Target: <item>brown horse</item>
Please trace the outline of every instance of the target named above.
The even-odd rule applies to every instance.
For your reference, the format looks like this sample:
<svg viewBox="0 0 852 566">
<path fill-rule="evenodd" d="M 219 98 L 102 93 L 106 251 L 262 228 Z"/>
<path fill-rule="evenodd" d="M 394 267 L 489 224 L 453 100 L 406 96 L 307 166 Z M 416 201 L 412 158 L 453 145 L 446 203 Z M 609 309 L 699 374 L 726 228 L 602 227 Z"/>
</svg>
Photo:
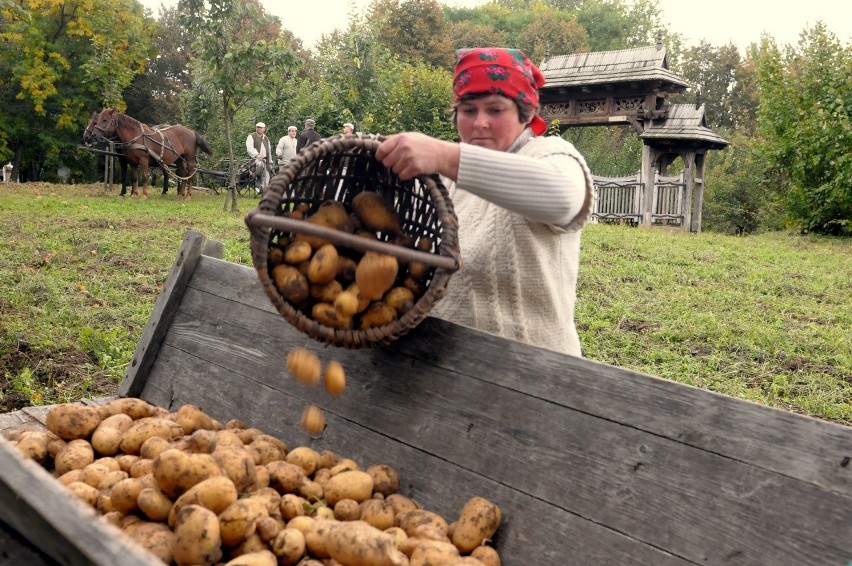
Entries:
<svg viewBox="0 0 852 566">
<path fill-rule="evenodd" d="M 116 141 L 114 137 L 107 139 L 100 133 L 96 129 L 99 113 L 94 111 L 83 134 L 83 142 L 86 147 L 92 147 L 101 142 Z M 127 157 L 123 152 L 123 148 L 120 146 L 115 149 L 119 154 L 118 158 L 121 175 L 121 190 L 119 196 L 124 197 L 127 191 L 127 178 L 128 162 Z M 167 195 L 169 178 L 169 168 L 163 168 L 163 187 L 162 194 Z"/>
<path fill-rule="evenodd" d="M 212 155 L 212 151 L 199 133 L 182 125 L 151 127 L 112 108 L 106 108 L 101 111 L 93 128 L 95 132 L 105 137 L 115 137 L 121 144 L 130 165 L 138 168 L 138 174 L 133 183 L 131 196 L 138 195 L 138 180 L 141 179 L 143 197 L 147 198 L 148 167 L 151 162 L 164 167 L 174 164 L 179 181 L 178 196 L 191 197 L 192 179 L 197 169 L 197 155 L 198 149 Z"/>
</svg>

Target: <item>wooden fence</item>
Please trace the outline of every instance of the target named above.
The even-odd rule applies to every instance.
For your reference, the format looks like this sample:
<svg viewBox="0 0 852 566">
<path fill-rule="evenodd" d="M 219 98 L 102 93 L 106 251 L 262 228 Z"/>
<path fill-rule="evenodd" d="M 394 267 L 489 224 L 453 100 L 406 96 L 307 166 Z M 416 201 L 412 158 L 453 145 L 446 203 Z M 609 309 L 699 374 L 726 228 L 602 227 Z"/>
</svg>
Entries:
<svg viewBox="0 0 852 566">
<path fill-rule="evenodd" d="M 592 217 L 594 222 L 625 223 L 635 226 L 643 223 L 648 195 L 639 173 L 633 176 L 615 177 L 593 176 L 594 186 L 594 197 Z M 684 226 L 687 202 L 684 175 L 682 173 L 676 176 L 663 176 L 655 174 L 649 218 L 651 225 L 667 225 Z"/>
</svg>

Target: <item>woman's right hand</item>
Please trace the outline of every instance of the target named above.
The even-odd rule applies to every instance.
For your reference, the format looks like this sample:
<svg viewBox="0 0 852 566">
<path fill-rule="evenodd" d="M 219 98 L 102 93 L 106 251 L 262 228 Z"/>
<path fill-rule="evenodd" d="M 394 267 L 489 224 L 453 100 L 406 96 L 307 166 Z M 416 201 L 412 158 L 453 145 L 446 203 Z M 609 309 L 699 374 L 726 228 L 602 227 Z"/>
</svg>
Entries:
<svg viewBox="0 0 852 566">
<path fill-rule="evenodd" d="M 440 174 L 455 180 L 458 174 L 459 158 L 460 153 L 458 144 L 436 139 L 421 133 L 409 132 L 390 136 L 382 142 L 376 152 L 375 157 L 395 173 L 404 181 L 420 175 Z"/>
</svg>

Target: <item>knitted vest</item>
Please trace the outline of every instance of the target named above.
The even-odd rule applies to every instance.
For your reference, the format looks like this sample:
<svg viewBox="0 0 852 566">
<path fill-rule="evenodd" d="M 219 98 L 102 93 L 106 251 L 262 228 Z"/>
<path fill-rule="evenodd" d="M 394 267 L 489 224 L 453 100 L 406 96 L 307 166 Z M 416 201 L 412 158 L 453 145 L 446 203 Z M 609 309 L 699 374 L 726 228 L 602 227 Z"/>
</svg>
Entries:
<svg viewBox="0 0 852 566">
<path fill-rule="evenodd" d="M 581 163 L 586 178 L 585 197 L 580 213 L 566 226 L 561 227 L 533 222 L 457 187 L 450 180 L 447 185 L 459 222 L 459 233 L 462 268 L 450 278 L 444 298 L 436 303 L 431 314 L 440 318 L 515 340 L 577 356 L 581 355 L 580 341 L 573 321 L 579 263 L 580 231 L 590 216 L 593 191 L 591 174 L 583 159 L 573 145 L 558 137 L 524 138 L 510 150 L 532 157 L 541 157 L 564 153 L 566 159 L 574 159 Z"/>
</svg>

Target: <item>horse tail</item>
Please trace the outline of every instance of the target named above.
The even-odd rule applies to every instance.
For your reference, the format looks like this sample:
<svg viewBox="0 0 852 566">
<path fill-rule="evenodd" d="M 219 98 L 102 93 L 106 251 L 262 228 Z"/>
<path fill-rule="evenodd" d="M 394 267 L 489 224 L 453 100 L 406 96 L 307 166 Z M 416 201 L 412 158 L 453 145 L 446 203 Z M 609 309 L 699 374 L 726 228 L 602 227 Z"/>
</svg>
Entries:
<svg viewBox="0 0 852 566">
<path fill-rule="evenodd" d="M 196 132 L 195 134 L 197 146 L 203 151 L 209 155 L 212 155 L 212 150 L 203 138 L 200 133 Z"/>
</svg>

